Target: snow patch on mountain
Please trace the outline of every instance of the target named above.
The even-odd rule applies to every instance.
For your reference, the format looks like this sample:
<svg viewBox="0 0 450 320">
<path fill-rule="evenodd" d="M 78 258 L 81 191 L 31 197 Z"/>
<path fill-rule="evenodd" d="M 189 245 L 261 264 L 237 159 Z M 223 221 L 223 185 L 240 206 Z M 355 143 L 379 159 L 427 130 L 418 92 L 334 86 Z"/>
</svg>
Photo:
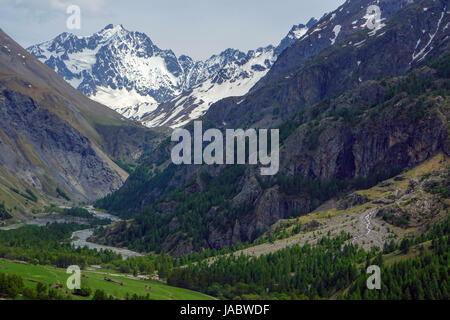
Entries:
<svg viewBox="0 0 450 320">
<path fill-rule="evenodd" d="M 97 87 L 97 92 L 89 97 L 93 100 L 106 105 L 128 118 L 139 120 L 143 116 L 145 112 L 153 111 L 158 106 L 158 102 L 150 96 L 143 96 L 133 89 L 129 91 L 124 88 L 115 90 L 108 87 Z"/>
<path fill-rule="evenodd" d="M 334 45 L 338 36 L 341 31 L 341 27 L 340 25 L 336 25 L 333 29 L 334 36 L 331 40 L 331 45 Z"/>
</svg>

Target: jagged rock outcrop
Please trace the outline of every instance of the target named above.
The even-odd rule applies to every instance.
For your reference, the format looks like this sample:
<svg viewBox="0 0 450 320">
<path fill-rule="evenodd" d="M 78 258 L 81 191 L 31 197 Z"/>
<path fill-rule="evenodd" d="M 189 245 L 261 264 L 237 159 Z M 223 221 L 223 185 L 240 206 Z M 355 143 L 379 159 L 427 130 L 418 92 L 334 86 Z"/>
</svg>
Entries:
<svg viewBox="0 0 450 320">
<path fill-rule="evenodd" d="M 352 207 L 363 204 L 368 202 L 370 200 L 365 196 L 363 196 L 357 193 L 353 193 L 338 201 L 337 205 L 337 209 L 340 210 L 345 210 Z"/>
<path fill-rule="evenodd" d="M 94 200 L 118 189 L 123 184 L 123 178 L 118 172 L 112 169 L 107 161 L 97 148 L 84 136 L 48 110 L 37 103 L 29 97 L 5 88 L 0 85 L 0 117 L 1 129 L 0 142 L 0 163 L 4 169 L 8 170 L 31 186 L 48 194 L 55 194 L 57 187 L 74 196 L 79 200 Z"/>
</svg>

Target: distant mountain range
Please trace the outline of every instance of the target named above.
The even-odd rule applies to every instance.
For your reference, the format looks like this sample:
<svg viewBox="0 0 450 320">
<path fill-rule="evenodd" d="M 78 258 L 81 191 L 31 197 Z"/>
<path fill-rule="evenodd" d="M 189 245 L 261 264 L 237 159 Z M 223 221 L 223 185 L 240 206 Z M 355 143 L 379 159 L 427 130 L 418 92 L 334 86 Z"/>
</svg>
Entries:
<svg viewBox="0 0 450 320">
<path fill-rule="evenodd" d="M 306 25 L 300 24 L 293 27 L 276 48 L 272 45 L 245 53 L 234 49 L 228 49 L 203 61 L 195 61 L 186 55 L 176 56 L 173 51 L 159 49 L 145 33 L 128 31 L 121 25 L 109 25 L 100 31 L 89 37 L 79 37 L 69 33 L 63 33 L 52 40 L 29 47 L 28 51 L 55 71 L 74 87 L 97 102 L 103 103 L 128 118 L 142 121 L 146 126 L 181 126 L 205 113 L 211 104 L 225 97 L 244 95 L 267 73 L 280 54 L 308 31 L 318 21 L 312 18 Z"/>
</svg>

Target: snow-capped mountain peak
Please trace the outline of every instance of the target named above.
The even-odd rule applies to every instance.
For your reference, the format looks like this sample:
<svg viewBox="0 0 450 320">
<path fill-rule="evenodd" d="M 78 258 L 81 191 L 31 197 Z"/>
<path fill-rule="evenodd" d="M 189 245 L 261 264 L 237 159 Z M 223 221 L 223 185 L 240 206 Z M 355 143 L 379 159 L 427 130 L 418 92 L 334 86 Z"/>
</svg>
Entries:
<svg viewBox="0 0 450 320">
<path fill-rule="evenodd" d="M 293 27 L 277 47 L 269 46 L 246 52 L 230 48 L 203 61 L 195 61 L 187 55 L 176 56 L 172 50 L 163 50 L 156 46 L 146 34 L 127 30 L 121 25 L 111 24 L 90 36 L 81 37 L 68 33 L 62 33 L 52 40 L 30 47 L 28 51 L 57 72 L 73 86 L 89 97 L 110 107 L 127 117 L 139 120 L 150 126 L 179 126 L 205 113 L 211 104 L 225 97 L 244 95 L 268 72 L 279 54 L 307 32 L 309 26 L 301 24 Z M 176 110 L 164 110 L 170 103 Z"/>
</svg>

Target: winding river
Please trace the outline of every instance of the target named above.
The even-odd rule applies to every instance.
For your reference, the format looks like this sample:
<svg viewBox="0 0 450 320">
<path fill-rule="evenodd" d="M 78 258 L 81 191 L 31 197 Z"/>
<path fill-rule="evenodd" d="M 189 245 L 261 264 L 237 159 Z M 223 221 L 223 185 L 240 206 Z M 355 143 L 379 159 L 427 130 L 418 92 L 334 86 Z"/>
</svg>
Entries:
<svg viewBox="0 0 450 320">
<path fill-rule="evenodd" d="M 90 242 L 87 240 L 93 235 L 94 229 L 84 229 L 72 233 L 71 240 L 72 245 L 77 248 L 86 246 L 91 249 L 102 250 L 110 250 L 121 255 L 124 260 L 128 258 L 142 256 L 142 254 L 123 248 L 102 245 Z M 50 214 L 43 216 L 30 218 L 22 223 L 1 227 L 0 230 L 10 230 L 19 228 L 24 225 L 46 226 L 49 223 L 73 223 L 82 224 L 86 222 L 85 219 L 77 217 L 63 216 L 59 214 Z M 96 211 L 92 206 L 84 207 L 97 218 L 102 219 L 108 219 L 113 222 L 120 221 L 122 220 L 116 216 L 107 213 Z M 67 209 L 70 207 L 60 206 L 61 209 Z"/>
<path fill-rule="evenodd" d="M 85 230 L 74 231 L 71 237 L 72 245 L 77 248 L 82 247 L 87 247 L 91 249 L 102 250 L 110 250 L 121 255 L 124 260 L 130 257 L 142 256 L 142 254 L 123 248 L 114 247 L 102 245 L 86 241 L 93 235 L 94 229 L 83 229 Z M 96 211 L 91 207 L 86 207 L 86 209 L 96 217 L 100 219 L 109 219 L 114 222 L 115 221 L 121 221 L 117 216 L 109 215 L 111 214 Z"/>
</svg>

